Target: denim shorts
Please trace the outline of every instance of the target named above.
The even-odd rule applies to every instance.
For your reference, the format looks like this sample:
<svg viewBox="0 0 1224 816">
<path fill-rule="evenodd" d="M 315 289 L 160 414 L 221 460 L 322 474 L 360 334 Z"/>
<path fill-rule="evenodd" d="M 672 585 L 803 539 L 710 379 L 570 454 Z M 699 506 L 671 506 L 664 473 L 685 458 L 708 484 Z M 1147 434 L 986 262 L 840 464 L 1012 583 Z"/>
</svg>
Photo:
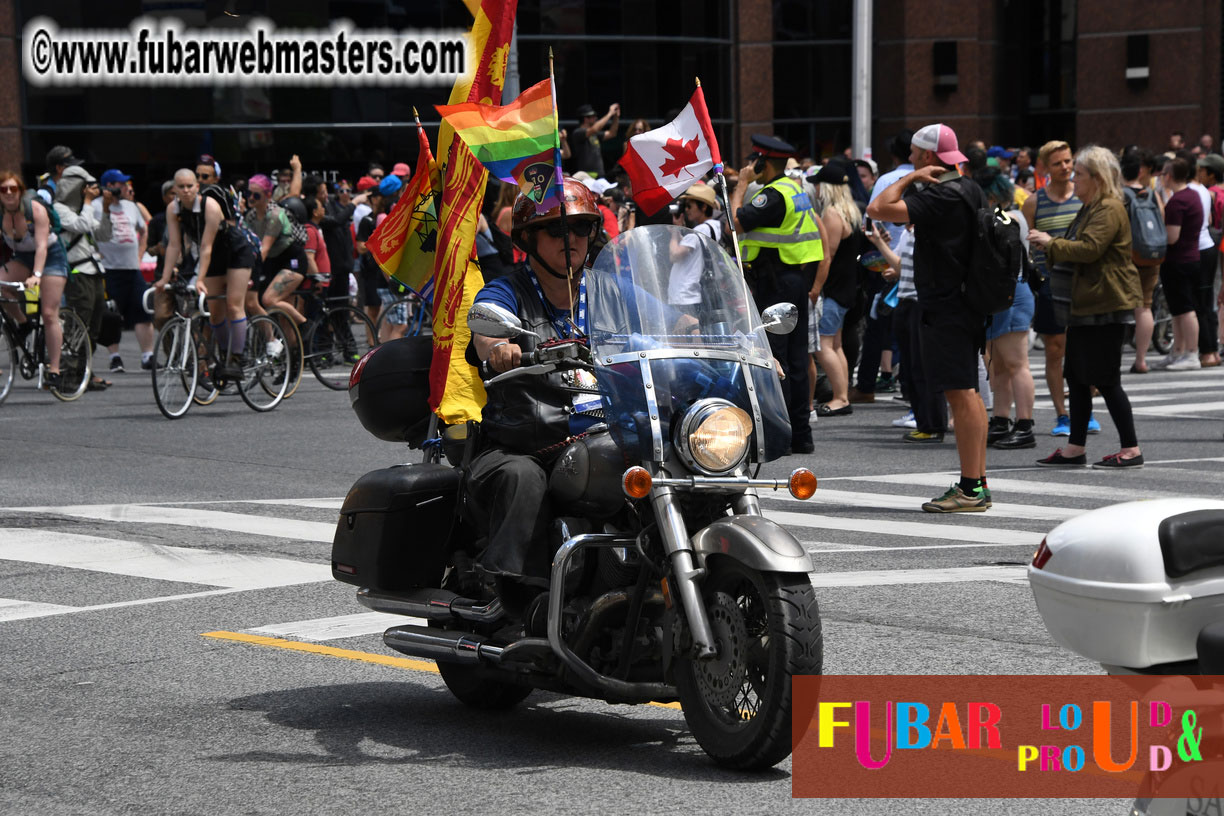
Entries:
<svg viewBox="0 0 1224 816">
<path fill-rule="evenodd" d="M 1035 308 L 1035 299 L 1029 284 L 1023 281 L 1017 281 L 1012 306 L 1008 309 L 993 315 L 991 324 L 987 327 L 986 334 L 987 340 L 993 340 L 1005 334 L 1022 331 L 1027 332 L 1032 324 Z"/>
<path fill-rule="evenodd" d="M 832 336 L 842 329 L 848 308 L 841 305 L 831 298 L 822 297 L 821 301 L 823 309 L 819 324 L 819 336 Z"/>
<path fill-rule="evenodd" d="M 45 265 L 42 271 L 44 275 L 68 278 L 69 270 L 66 253 L 61 243 L 56 240 L 49 242 L 45 260 Z M 35 251 L 13 251 L 13 257 L 33 272 L 34 268 Z"/>
<path fill-rule="evenodd" d="M 386 289 L 379 289 L 379 294 L 383 308 L 391 307 L 387 313 L 386 318 L 386 322 L 395 325 L 406 325 L 408 321 L 407 306 L 406 301 L 393 305 L 401 296 Z"/>
</svg>

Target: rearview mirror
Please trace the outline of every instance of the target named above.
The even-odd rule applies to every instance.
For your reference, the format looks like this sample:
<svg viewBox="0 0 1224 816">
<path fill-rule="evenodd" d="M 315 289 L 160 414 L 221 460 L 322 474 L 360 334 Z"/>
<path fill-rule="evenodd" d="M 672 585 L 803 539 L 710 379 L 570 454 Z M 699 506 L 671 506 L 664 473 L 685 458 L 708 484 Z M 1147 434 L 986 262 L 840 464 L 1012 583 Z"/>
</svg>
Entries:
<svg viewBox="0 0 1224 816">
<path fill-rule="evenodd" d="M 517 316 L 503 307 L 492 303 L 479 303 L 472 306 L 467 315 L 469 329 L 474 333 L 488 337 L 509 339 L 523 335 L 539 338 L 539 335 L 523 328 L 521 321 Z"/>
<path fill-rule="evenodd" d="M 774 304 L 765 309 L 762 315 L 763 321 L 763 327 L 769 334 L 787 334 L 794 330 L 798 321 L 798 309 L 793 303 L 784 302 Z"/>
</svg>

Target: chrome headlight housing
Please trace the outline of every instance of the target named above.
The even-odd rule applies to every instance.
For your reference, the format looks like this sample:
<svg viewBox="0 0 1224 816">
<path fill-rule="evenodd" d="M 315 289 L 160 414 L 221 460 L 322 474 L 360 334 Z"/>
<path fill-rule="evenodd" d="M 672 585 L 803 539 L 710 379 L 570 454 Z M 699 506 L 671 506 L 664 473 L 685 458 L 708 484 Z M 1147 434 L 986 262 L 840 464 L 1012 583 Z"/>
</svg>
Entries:
<svg viewBox="0 0 1224 816">
<path fill-rule="evenodd" d="M 721 475 L 734 469 L 743 462 L 747 454 L 754 424 L 747 412 L 724 399 L 708 398 L 696 402 L 685 412 L 677 426 L 676 448 L 682 461 L 692 469 L 705 475 Z"/>
</svg>

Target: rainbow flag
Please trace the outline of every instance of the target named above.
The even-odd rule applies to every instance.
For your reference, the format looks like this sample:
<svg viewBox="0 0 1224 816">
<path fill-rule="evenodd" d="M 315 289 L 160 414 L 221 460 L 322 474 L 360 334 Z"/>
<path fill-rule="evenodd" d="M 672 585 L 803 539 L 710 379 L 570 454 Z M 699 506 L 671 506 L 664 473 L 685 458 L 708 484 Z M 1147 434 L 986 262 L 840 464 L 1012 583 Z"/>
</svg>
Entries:
<svg viewBox="0 0 1224 816">
<path fill-rule="evenodd" d="M 526 90 L 510 105 L 496 106 L 472 102 L 437 107 L 438 111 L 476 158 L 494 176 L 507 183 L 515 184 L 524 195 L 536 202 L 537 209 L 543 211 L 555 206 L 560 199 L 556 175 L 558 146 L 557 127 L 551 80 L 546 79 Z"/>
<path fill-rule="evenodd" d="M 433 276 L 438 226 L 436 201 L 441 190 L 440 175 L 427 138 L 418 120 L 419 151 L 415 174 L 391 212 L 373 232 L 367 243 L 370 253 L 384 273 L 425 297 Z"/>
</svg>

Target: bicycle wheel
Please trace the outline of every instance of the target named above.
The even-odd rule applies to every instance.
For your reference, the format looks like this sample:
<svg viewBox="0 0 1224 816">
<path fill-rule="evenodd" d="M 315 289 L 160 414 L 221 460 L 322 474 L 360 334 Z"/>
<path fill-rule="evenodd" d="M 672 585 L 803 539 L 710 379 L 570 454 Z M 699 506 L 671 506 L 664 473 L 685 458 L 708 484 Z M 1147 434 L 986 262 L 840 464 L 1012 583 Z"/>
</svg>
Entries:
<svg viewBox="0 0 1224 816">
<path fill-rule="evenodd" d="M 11 391 L 17 368 L 17 351 L 15 339 L 5 330 L 0 330 L 0 404 L 5 400 Z"/>
<path fill-rule="evenodd" d="M 77 314 L 67 309 L 60 309 L 59 316 L 63 339 L 61 351 L 60 366 L 61 381 L 59 386 L 51 389 L 52 394 L 62 401 L 72 401 L 78 399 L 86 391 L 92 372 L 91 363 L 93 344 L 85 324 Z"/>
<path fill-rule="evenodd" d="M 1168 354 L 1172 348 L 1174 343 L 1173 328 L 1173 317 L 1170 312 L 1162 285 L 1157 284 L 1153 294 L 1152 310 L 1154 325 L 1152 339 L 1152 345 L 1154 349 L 1162 354 Z"/>
<path fill-rule="evenodd" d="M 391 321 L 397 319 L 406 321 L 404 335 L 415 336 L 432 333 L 432 322 L 428 306 L 418 296 L 403 296 L 394 301 L 380 312 L 376 327 L 376 335 L 381 343 L 390 339 L 386 333 L 390 331 L 390 327 L 400 325 Z"/>
<path fill-rule="evenodd" d="M 191 334 L 189 321 L 181 317 L 175 317 L 166 323 L 158 333 L 154 348 L 152 379 L 154 393 L 158 408 L 167 419 L 175 419 L 184 415 L 192 405 L 198 377 L 198 358 Z"/>
<path fill-rule="evenodd" d="M 219 392 L 212 380 L 211 371 L 214 360 L 211 344 L 209 337 L 206 318 L 198 316 L 192 320 L 192 346 L 195 351 L 197 360 L 197 378 L 192 397 L 193 402 L 200 405 L 208 405 L 215 401 Z"/>
<path fill-rule="evenodd" d="M 313 324 L 304 340 L 307 363 L 318 380 L 327 387 L 334 390 L 345 390 L 353 367 L 370 348 L 369 337 L 375 336 L 373 323 L 362 311 L 350 305 L 342 305 L 329 310 L 324 319 Z"/>
<path fill-rule="evenodd" d="M 270 411 L 281 402 L 288 387 L 290 370 L 288 342 L 283 331 L 274 319 L 261 315 L 248 318 L 246 345 L 243 355 L 243 375 L 237 382 L 238 391 L 244 402 L 254 410 L 261 412 Z"/>
<path fill-rule="evenodd" d="M 289 365 L 289 380 L 287 389 L 284 395 L 284 399 L 291 398 L 300 384 L 304 367 L 302 336 L 297 324 L 286 312 L 279 308 L 268 309 L 268 316 L 276 321 L 285 336 L 287 358 Z"/>
</svg>

